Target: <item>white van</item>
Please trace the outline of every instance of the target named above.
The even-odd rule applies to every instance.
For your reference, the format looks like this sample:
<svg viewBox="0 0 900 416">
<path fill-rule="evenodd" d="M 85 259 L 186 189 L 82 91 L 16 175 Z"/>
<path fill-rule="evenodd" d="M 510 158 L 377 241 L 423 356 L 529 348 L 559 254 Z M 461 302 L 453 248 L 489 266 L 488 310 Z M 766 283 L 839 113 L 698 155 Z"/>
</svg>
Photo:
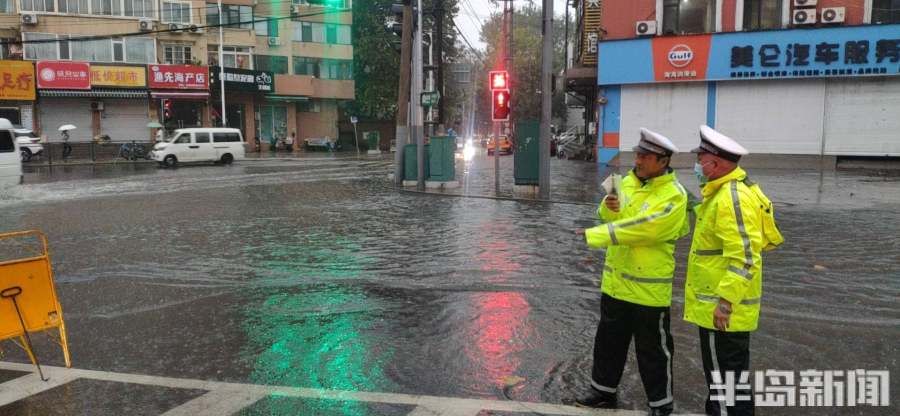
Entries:
<svg viewBox="0 0 900 416">
<path fill-rule="evenodd" d="M 224 164 L 229 164 L 235 160 L 242 160 L 245 156 L 245 148 L 240 130 L 232 128 L 188 128 L 176 130 L 172 137 L 160 143 L 156 143 L 151 153 L 151 158 L 163 165 L 173 167 L 182 162 L 220 162 Z"/>
<path fill-rule="evenodd" d="M 0 186 L 5 186 L 21 184 L 23 179 L 22 165 L 19 146 L 15 138 L 15 134 L 13 125 L 8 119 L 0 118 Z"/>
</svg>

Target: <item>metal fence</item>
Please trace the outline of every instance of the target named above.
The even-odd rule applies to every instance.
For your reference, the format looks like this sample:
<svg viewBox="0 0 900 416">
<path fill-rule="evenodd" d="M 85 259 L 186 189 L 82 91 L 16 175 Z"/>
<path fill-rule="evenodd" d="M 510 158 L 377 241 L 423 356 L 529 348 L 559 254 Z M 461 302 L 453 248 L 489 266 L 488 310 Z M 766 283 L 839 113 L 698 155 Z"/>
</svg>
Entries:
<svg viewBox="0 0 900 416">
<path fill-rule="evenodd" d="M 31 156 L 30 160 L 22 162 L 26 164 L 47 164 L 77 162 L 134 162 L 150 160 L 149 153 L 154 145 L 148 141 L 104 141 L 100 142 L 70 142 L 71 151 L 65 155 L 65 145 L 61 142 L 41 143 L 43 150 L 40 154 Z"/>
</svg>

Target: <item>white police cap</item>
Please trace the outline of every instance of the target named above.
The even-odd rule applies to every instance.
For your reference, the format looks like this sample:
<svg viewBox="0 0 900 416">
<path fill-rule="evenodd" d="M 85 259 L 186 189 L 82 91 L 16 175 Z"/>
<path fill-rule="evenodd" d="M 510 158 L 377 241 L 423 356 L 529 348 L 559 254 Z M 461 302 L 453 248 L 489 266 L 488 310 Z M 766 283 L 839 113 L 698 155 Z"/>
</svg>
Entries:
<svg viewBox="0 0 900 416">
<path fill-rule="evenodd" d="M 678 152 L 678 148 L 666 137 L 658 133 L 642 127 L 640 129 L 641 137 L 637 146 L 633 147 L 633 151 L 644 153 L 652 153 L 664 156 L 668 156 Z"/>
<path fill-rule="evenodd" d="M 717 131 L 706 125 L 701 125 L 699 129 L 701 141 L 700 146 L 690 151 L 695 153 L 708 152 L 724 159 L 736 162 L 743 156 L 749 154 L 747 150 L 733 139 Z"/>
</svg>

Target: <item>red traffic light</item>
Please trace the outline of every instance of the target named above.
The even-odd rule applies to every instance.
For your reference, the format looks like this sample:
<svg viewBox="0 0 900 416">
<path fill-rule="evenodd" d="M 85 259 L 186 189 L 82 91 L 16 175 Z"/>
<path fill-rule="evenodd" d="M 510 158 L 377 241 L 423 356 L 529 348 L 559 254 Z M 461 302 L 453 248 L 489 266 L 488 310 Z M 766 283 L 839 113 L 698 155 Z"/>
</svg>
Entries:
<svg viewBox="0 0 900 416">
<path fill-rule="evenodd" d="M 505 90 L 509 88 L 508 71 L 489 71 L 489 81 L 491 90 Z"/>
<path fill-rule="evenodd" d="M 492 121 L 508 121 L 511 109 L 510 102 L 510 92 L 507 90 L 497 90 L 492 92 Z"/>
</svg>

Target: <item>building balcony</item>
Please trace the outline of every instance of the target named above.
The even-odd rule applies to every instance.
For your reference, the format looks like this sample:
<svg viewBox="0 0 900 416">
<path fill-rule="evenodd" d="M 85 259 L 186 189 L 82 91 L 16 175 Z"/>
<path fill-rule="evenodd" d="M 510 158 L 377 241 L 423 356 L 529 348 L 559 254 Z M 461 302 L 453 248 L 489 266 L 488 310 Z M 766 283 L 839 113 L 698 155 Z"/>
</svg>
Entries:
<svg viewBox="0 0 900 416">
<path fill-rule="evenodd" d="M 355 98 L 355 82 L 352 80 L 337 80 L 319 79 L 313 76 L 305 75 L 295 75 L 275 74 L 275 94 L 282 96 L 303 96 L 315 98 L 344 99 L 351 100 Z"/>
</svg>

